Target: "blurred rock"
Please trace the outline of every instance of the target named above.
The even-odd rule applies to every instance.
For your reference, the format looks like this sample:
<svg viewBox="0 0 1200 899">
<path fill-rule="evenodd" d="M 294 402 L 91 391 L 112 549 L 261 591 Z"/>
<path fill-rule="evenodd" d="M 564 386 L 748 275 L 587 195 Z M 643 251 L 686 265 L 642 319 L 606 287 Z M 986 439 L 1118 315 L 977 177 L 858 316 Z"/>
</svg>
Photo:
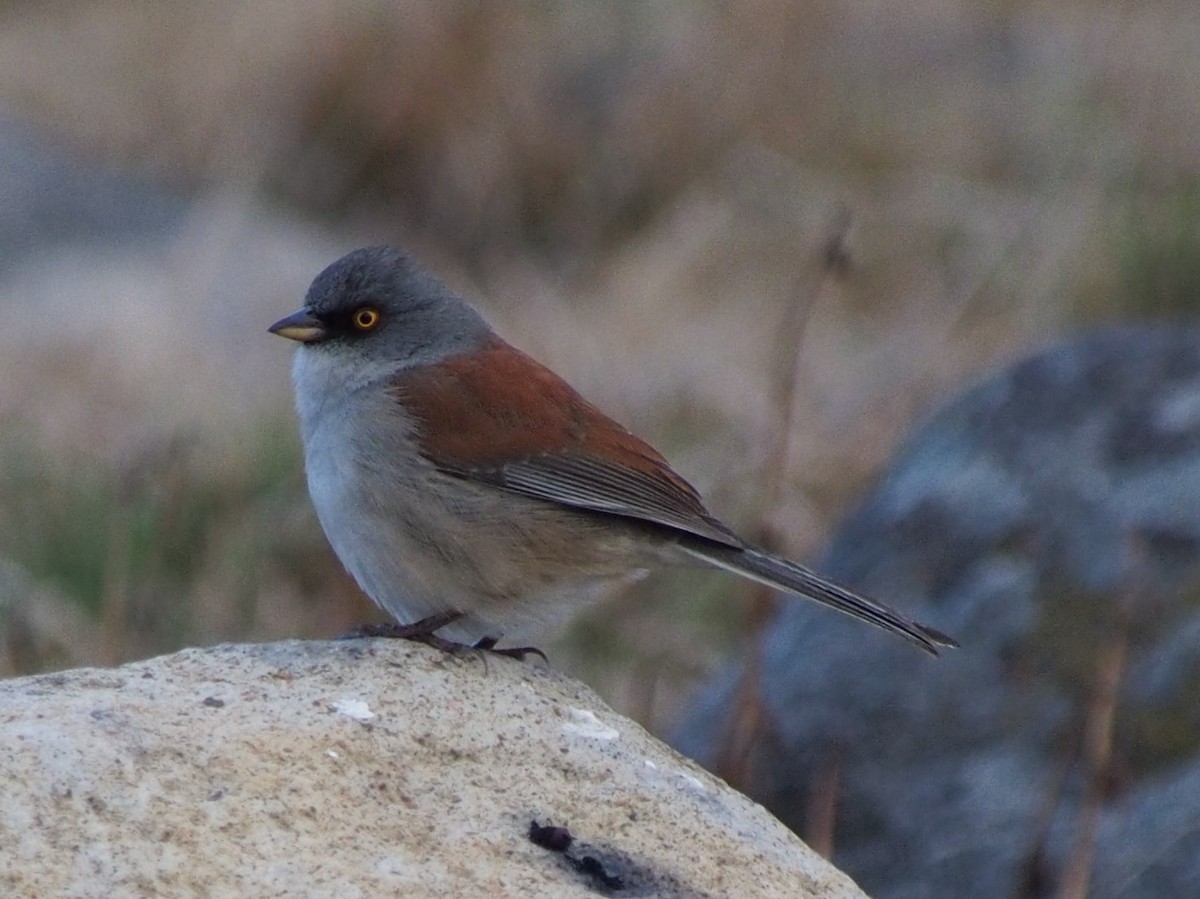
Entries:
<svg viewBox="0 0 1200 899">
<path fill-rule="evenodd" d="M 552 671 L 493 657 L 456 657 L 394 640 L 226 646 L 193 650 L 113 669 L 85 669 L 0 683 L 0 777 L 6 785 L 0 804 L 0 892 L 7 896 L 120 896 L 129 895 L 454 896 L 861 897 L 849 880 L 811 852 L 767 813 L 607 708 L 586 688 Z M 554 830 L 531 840 L 532 821 L 569 830 Z"/>
<path fill-rule="evenodd" d="M 353 243 L 340 244 L 326 232 L 267 208 L 250 185 L 229 184 L 192 196 L 134 170 L 125 172 L 55 142 L 52 136 L 0 114 L 0 200 L 6 213 L 0 223 L 0 308 L 6 309 L 6 327 L 0 335 L 0 418 L 15 423 L 8 430 L 53 451 L 81 447 L 108 460 L 171 434 L 226 433 L 288 408 L 288 349 L 264 331 L 279 315 L 297 307 L 312 276 Z"/>
<path fill-rule="evenodd" d="M 959 637 L 963 648 L 934 661 L 889 638 L 803 604 L 786 604 L 763 639 L 760 691 L 766 717 L 748 757 L 729 756 L 727 719 L 739 673 L 729 673 L 702 696 L 674 741 L 684 752 L 732 778 L 803 835 L 817 807 L 834 803 L 834 860 L 877 897 L 932 897 L 985 896 L 1048 895 L 1069 866 L 1093 862 L 1093 896 L 1199 896 L 1200 792 L 1181 787 L 1200 776 L 1200 608 L 1200 332 L 1184 326 L 1120 328 L 1049 349 L 969 391 L 921 427 L 834 541 L 821 569 Z M 1107 676 L 1119 677 L 1114 726 L 1104 727 L 1100 685 Z M 1088 838 L 1087 797 L 1100 800 L 1097 841 Z"/>
<path fill-rule="evenodd" d="M 187 209 L 185 198 L 148 182 L 143 176 L 123 173 L 110 166 L 56 146 L 52 139 L 11 117 L 0 115 L 0 206 L 5 212 L 0 218 L 0 275 L 5 274 L 28 254 L 66 244 L 111 245 L 132 240 L 158 242 L 182 223 Z"/>
</svg>

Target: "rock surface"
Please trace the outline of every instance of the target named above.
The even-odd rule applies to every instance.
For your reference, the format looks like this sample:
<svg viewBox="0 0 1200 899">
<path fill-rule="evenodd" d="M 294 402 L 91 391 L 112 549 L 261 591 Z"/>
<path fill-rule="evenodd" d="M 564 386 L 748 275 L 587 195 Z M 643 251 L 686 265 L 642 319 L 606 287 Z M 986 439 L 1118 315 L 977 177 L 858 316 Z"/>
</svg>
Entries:
<svg viewBox="0 0 1200 899">
<path fill-rule="evenodd" d="M 234 896 L 376 897 L 407 896 L 861 897 L 853 882 L 819 858 L 765 811 L 609 710 L 586 688 L 545 668 L 493 657 L 455 657 L 395 640 L 223 646 L 191 650 L 114 669 L 85 669 L 0 682 L 0 895 L 15 897 Z M 570 829 L 572 844 L 560 830 L 529 839 L 532 822 Z"/>
<path fill-rule="evenodd" d="M 1049 348 L 961 395 L 916 432 L 872 493 L 836 536 L 821 570 L 885 599 L 959 638 L 963 648 L 933 660 L 805 605 L 787 604 L 765 636 L 760 684 L 767 722 L 741 784 L 785 822 L 801 830 L 817 794 L 835 782 L 834 860 L 874 895 L 899 899 L 977 895 L 1052 895 L 1070 870 L 1091 870 L 1090 897 L 1199 896 L 1200 745 L 1200 330 L 1167 325 L 1116 329 Z M 704 695 L 675 740 L 686 754 L 721 768 L 721 729 L 736 677 L 731 673 Z M 1109 675 L 1116 682 L 1109 725 L 1096 697 Z M 1097 763 L 1098 743 L 1110 757 Z"/>
</svg>

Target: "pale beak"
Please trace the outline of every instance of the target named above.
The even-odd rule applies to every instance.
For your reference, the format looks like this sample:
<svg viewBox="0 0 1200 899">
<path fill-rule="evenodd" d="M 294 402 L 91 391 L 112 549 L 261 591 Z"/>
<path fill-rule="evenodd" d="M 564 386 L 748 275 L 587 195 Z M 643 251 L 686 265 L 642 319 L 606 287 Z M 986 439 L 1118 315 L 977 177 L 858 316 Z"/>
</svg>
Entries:
<svg viewBox="0 0 1200 899">
<path fill-rule="evenodd" d="M 300 310 L 276 322 L 268 328 L 268 332 L 293 340 L 304 343 L 314 342 L 320 340 L 326 335 L 327 331 L 321 321 L 306 310 Z"/>
</svg>

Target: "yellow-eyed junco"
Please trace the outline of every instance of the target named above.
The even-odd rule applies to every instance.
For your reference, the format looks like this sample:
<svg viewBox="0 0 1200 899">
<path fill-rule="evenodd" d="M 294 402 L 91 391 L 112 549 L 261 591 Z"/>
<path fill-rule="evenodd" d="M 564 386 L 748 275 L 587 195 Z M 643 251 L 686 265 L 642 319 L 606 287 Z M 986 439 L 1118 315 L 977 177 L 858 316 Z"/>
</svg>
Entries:
<svg viewBox="0 0 1200 899">
<path fill-rule="evenodd" d="M 931 654 L 956 642 L 942 633 L 825 579 L 811 570 L 746 543 L 707 511 L 698 493 L 654 449 L 594 407 L 554 373 L 497 336 L 477 311 L 398 249 L 374 247 L 353 251 L 320 272 L 307 293 L 303 309 L 271 325 L 270 332 L 299 342 L 293 372 L 309 490 L 321 524 L 337 556 L 372 600 L 403 624 L 407 636 L 444 636 L 492 648 L 499 637 L 526 639 L 596 596 L 612 581 L 633 577 L 654 566 L 701 562 L 806 597 L 903 636 Z"/>
</svg>

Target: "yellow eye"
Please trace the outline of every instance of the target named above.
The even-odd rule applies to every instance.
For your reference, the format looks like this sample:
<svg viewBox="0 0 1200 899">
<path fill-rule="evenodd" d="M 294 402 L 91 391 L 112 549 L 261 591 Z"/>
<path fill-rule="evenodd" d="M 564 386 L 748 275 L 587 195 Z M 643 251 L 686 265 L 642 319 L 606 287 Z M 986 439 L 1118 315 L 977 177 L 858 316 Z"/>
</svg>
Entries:
<svg viewBox="0 0 1200 899">
<path fill-rule="evenodd" d="M 362 307 L 355 311 L 352 318 L 353 325 L 360 331 L 368 331 L 377 326 L 381 318 L 380 314 L 376 309 L 369 307 Z"/>
</svg>

